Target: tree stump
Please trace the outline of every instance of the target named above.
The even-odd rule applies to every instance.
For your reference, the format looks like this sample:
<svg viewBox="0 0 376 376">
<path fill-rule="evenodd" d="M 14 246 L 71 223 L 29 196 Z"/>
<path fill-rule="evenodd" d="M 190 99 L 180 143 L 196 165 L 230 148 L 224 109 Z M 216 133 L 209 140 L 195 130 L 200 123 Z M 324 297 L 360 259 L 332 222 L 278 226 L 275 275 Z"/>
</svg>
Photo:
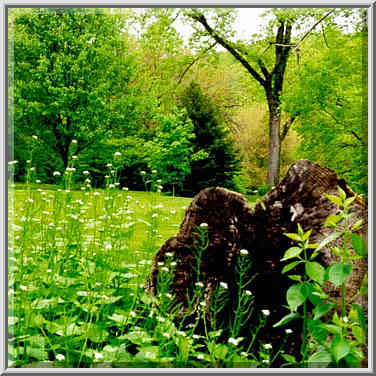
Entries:
<svg viewBox="0 0 376 376">
<path fill-rule="evenodd" d="M 196 229 L 203 223 L 208 225 L 209 244 L 203 253 L 200 268 L 200 280 L 205 286 L 205 299 L 209 304 L 211 295 L 220 282 L 228 283 L 231 296 L 236 297 L 236 274 L 235 265 L 242 249 L 248 249 L 251 266 L 247 277 L 252 280 L 248 288 L 253 294 L 254 315 L 250 317 L 250 326 L 262 309 L 270 311 L 266 327 L 260 331 L 260 340 L 277 345 L 285 335 L 285 328 L 273 328 L 273 325 L 289 312 L 285 307 L 287 290 L 293 282 L 281 271 L 288 262 L 280 262 L 286 250 L 294 244 L 284 233 L 296 232 L 298 222 L 305 231 L 312 228 L 311 242 L 319 243 L 333 230 L 323 226 L 325 219 L 330 215 L 336 214 L 337 208 L 324 194 L 338 195 L 338 185 L 345 191 L 347 196 L 354 196 L 354 192 L 347 186 L 344 180 L 339 178 L 334 171 L 320 166 L 307 160 L 300 160 L 291 166 L 282 182 L 274 188 L 252 209 L 243 195 L 223 188 L 206 188 L 196 195 L 186 213 L 177 235 L 166 242 L 154 257 L 152 269 L 147 285 L 152 295 L 157 293 L 158 262 L 166 261 L 166 253 L 172 253 L 177 264 L 172 288 L 180 307 L 179 317 L 190 314 L 194 317 L 197 305 L 189 305 L 187 299 L 193 291 L 196 280 L 194 268 L 195 262 L 193 248 Z M 354 296 L 359 289 L 363 279 L 367 272 L 367 258 L 353 262 L 353 274 L 347 282 L 347 298 Z M 367 241 L 368 207 L 361 198 L 357 197 L 349 210 L 352 214 L 351 224 L 363 218 L 363 225 L 357 230 Z M 301 343 L 301 320 L 296 320 L 289 324 L 295 334 L 290 337 L 290 351 L 297 353 Z M 328 247 L 324 247 L 316 260 L 326 267 L 337 260 Z M 361 296 L 356 300 L 367 312 L 367 296 Z M 235 298 L 230 300 L 224 320 L 230 316 L 232 311 L 231 304 L 236 303 Z M 328 285 L 328 293 L 333 297 L 339 296 L 338 291 Z M 248 323 L 244 323 L 244 336 L 249 335 Z M 342 239 L 338 238 L 336 242 L 341 243 Z M 189 306 L 192 312 L 186 312 Z"/>
</svg>

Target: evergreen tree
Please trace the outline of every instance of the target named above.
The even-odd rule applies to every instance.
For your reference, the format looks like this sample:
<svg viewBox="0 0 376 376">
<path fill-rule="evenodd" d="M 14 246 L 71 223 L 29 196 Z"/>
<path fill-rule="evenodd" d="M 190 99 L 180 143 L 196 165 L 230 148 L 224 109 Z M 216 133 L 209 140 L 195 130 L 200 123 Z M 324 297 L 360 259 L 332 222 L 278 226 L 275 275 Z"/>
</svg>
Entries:
<svg viewBox="0 0 376 376">
<path fill-rule="evenodd" d="M 227 132 L 220 112 L 211 99 L 211 98 L 204 94 L 197 83 L 192 82 L 189 87 L 185 90 L 182 97 L 182 101 L 193 124 L 195 137 L 193 150 L 195 158 L 192 158 L 191 165 L 191 172 L 186 179 L 184 185 L 184 193 L 194 195 L 204 188 L 212 186 L 219 186 L 231 189 L 236 189 L 234 178 L 239 172 L 239 160 L 232 140 Z"/>
</svg>

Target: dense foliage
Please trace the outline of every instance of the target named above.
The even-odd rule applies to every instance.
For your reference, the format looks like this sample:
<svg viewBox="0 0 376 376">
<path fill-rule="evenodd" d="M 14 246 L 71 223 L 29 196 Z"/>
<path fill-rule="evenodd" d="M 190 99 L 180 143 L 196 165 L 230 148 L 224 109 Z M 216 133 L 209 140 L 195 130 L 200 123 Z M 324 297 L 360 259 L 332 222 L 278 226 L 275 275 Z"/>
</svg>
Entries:
<svg viewBox="0 0 376 376">
<path fill-rule="evenodd" d="M 197 28 L 190 45 L 186 44 L 176 22 L 187 22 L 187 11 L 174 9 L 110 10 L 64 8 L 60 9 L 16 9 L 10 12 L 9 25 L 10 44 L 9 75 L 10 123 L 10 156 L 19 162 L 15 167 L 15 180 L 26 180 L 26 167 L 32 148 L 37 177 L 46 182 L 57 183 L 54 171 L 64 172 L 72 155 L 77 155 L 78 169 L 92 171 L 93 185 L 104 186 L 108 172 L 107 162 L 116 151 L 121 152 L 117 167 L 121 181 L 131 188 L 141 190 L 146 188 L 139 172 L 157 169 L 160 173 L 164 191 L 192 195 L 202 188 L 211 185 L 220 185 L 248 193 L 256 189 L 266 190 L 270 150 L 270 105 L 261 87 L 231 53 L 217 48 L 204 29 Z M 357 192 L 367 194 L 367 127 L 366 86 L 367 29 L 359 19 L 348 17 L 349 29 L 336 25 L 336 15 L 358 15 L 358 10 L 338 10 L 328 17 L 302 41 L 298 50 L 291 51 L 284 67 L 283 86 L 278 92 L 281 149 L 278 162 L 283 173 L 294 160 L 303 157 L 335 169 Z M 273 50 L 276 32 L 283 22 L 291 22 L 297 29 L 291 43 L 296 43 L 313 20 L 317 21 L 330 10 L 291 10 L 270 11 L 264 33 L 247 42 L 239 40 L 235 43 L 250 64 L 255 64 L 258 76 L 266 73 L 276 63 Z M 234 10 L 201 10 L 211 25 L 216 20 L 217 32 L 228 41 L 235 39 Z"/>
</svg>

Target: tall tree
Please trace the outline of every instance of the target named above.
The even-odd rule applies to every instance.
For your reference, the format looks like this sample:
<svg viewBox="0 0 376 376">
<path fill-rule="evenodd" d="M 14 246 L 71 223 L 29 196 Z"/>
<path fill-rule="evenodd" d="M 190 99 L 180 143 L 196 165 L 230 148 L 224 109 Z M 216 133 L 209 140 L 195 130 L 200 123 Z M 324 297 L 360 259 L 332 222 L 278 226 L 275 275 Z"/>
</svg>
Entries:
<svg viewBox="0 0 376 376">
<path fill-rule="evenodd" d="M 133 126 L 137 117 L 137 105 L 138 97 L 137 90 L 132 81 L 136 74 L 136 66 L 126 45 L 122 30 L 125 24 L 119 15 L 113 15 L 94 9 L 83 9 L 68 8 L 64 9 L 35 9 L 30 12 L 14 16 L 14 96 L 16 133 L 28 136 L 37 135 L 47 151 L 61 157 L 63 167 L 68 167 L 68 159 L 74 145 L 76 154 L 94 145 L 113 129 L 128 130 Z"/>
<path fill-rule="evenodd" d="M 239 162 L 234 144 L 224 126 L 222 117 L 220 112 L 211 99 L 211 98 L 204 94 L 197 83 L 192 82 L 187 88 L 183 94 L 181 99 L 193 124 L 195 137 L 193 141 L 193 154 L 191 164 L 191 172 L 185 182 L 185 193 L 196 194 L 201 190 L 209 186 L 219 186 L 232 189 L 236 188 L 234 177 L 239 173 Z"/>
<path fill-rule="evenodd" d="M 329 10 L 295 9 L 274 9 L 269 12 L 273 17 L 268 26 L 268 34 L 262 43 L 255 41 L 247 43 L 243 41 L 233 42 L 233 30 L 231 30 L 231 24 L 234 19 L 232 11 L 228 9 L 214 9 L 210 12 L 204 9 L 194 8 L 185 11 L 186 15 L 192 20 L 202 26 L 201 35 L 212 38 L 229 52 L 236 60 L 242 64 L 252 78 L 256 80 L 263 88 L 268 105 L 269 115 L 269 158 L 267 180 L 270 185 L 276 185 L 279 180 L 281 144 L 294 120 L 295 116 L 288 118 L 281 128 L 281 100 L 287 63 L 292 49 L 297 50 L 307 34 L 297 42 L 292 43 L 293 27 L 299 26 L 313 16 L 319 17 L 314 26 L 315 26 L 327 17 L 333 11 Z M 273 49 L 275 56 L 270 56 Z M 265 49 L 265 42 L 268 44 Z"/>
</svg>

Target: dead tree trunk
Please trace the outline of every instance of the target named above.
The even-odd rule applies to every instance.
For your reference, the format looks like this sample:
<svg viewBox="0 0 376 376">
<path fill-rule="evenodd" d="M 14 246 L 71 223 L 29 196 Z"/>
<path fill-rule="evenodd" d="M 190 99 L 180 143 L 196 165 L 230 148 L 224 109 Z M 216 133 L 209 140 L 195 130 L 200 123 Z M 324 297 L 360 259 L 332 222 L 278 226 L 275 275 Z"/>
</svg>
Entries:
<svg viewBox="0 0 376 376">
<path fill-rule="evenodd" d="M 248 250 L 251 266 L 247 277 L 252 280 L 248 288 L 254 296 L 254 315 L 250 319 L 249 326 L 260 311 L 266 309 L 271 312 L 267 325 L 261 333 L 262 340 L 277 344 L 285 334 L 283 329 L 271 327 L 289 311 L 282 306 L 286 304 L 286 291 L 293 282 L 280 272 L 287 263 L 280 261 L 287 249 L 294 244 L 283 233 L 296 232 L 298 222 L 304 230 L 312 229 L 311 241 L 317 243 L 324 239 L 332 229 L 322 227 L 325 219 L 337 212 L 337 207 L 325 197 L 324 193 L 336 195 L 338 185 L 350 196 L 355 195 L 344 181 L 333 171 L 306 160 L 301 160 L 292 165 L 282 182 L 265 196 L 262 203 L 258 202 L 252 211 L 244 195 L 221 188 L 206 188 L 195 197 L 186 213 L 178 234 L 166 242 L 155 256 L 151 273 L 148 283 L 148 289 L 153 295 L 157 293 L 158 262 L 164 261 L 168 252 L 172 252 L 177 263 L 173 284 L 176 302 L 181 304 L 180 316 L 187 314 L 195 314 L 195 306 L 188 305 L 188 298 L 192 293 L 196 279 L 194 268 L 195 258 L 192 249 L 197 227 L 204 223 L 208 224 L 209 243 L 202 256 L 199 279 L 206 287 L 204 299 L 209 303 L 212 292 L 220 282 L 227 282 L 232 297 L 237 295 L 235 264 L 242 248 Z M 348 281 L 348 297 L 353 296 L 359 289 L 367 270 L 367 260 L 354 261 L 352 278 Z M 358 231 L 367 238 L 367 207 L 362 199 L 356 198 L 351 207 L 353 223 L 362 218 L 364 223 Z M 337 260 L 328 248 L 323 248 L 317 260 L 326 266 Z M 291 349 L 296 351 L 299 347 L 301 332 L 299 326 L 295 326 L 296 337 L 291 337 Z M 358 301 L 366 311 L 367 307 L 367 297 L 360 297 Z M 332 296 L 338 295 L 338 290 L 328 288 Z M 228 305 L 226 314 L 231 315 L 232 308 Z M 192 312 L 186 312 L 189 306 Z M 342 242 L 339 237 L 336 242 Z M 230 305 L 237 302 L 230 301 Z"/>
</svg>

